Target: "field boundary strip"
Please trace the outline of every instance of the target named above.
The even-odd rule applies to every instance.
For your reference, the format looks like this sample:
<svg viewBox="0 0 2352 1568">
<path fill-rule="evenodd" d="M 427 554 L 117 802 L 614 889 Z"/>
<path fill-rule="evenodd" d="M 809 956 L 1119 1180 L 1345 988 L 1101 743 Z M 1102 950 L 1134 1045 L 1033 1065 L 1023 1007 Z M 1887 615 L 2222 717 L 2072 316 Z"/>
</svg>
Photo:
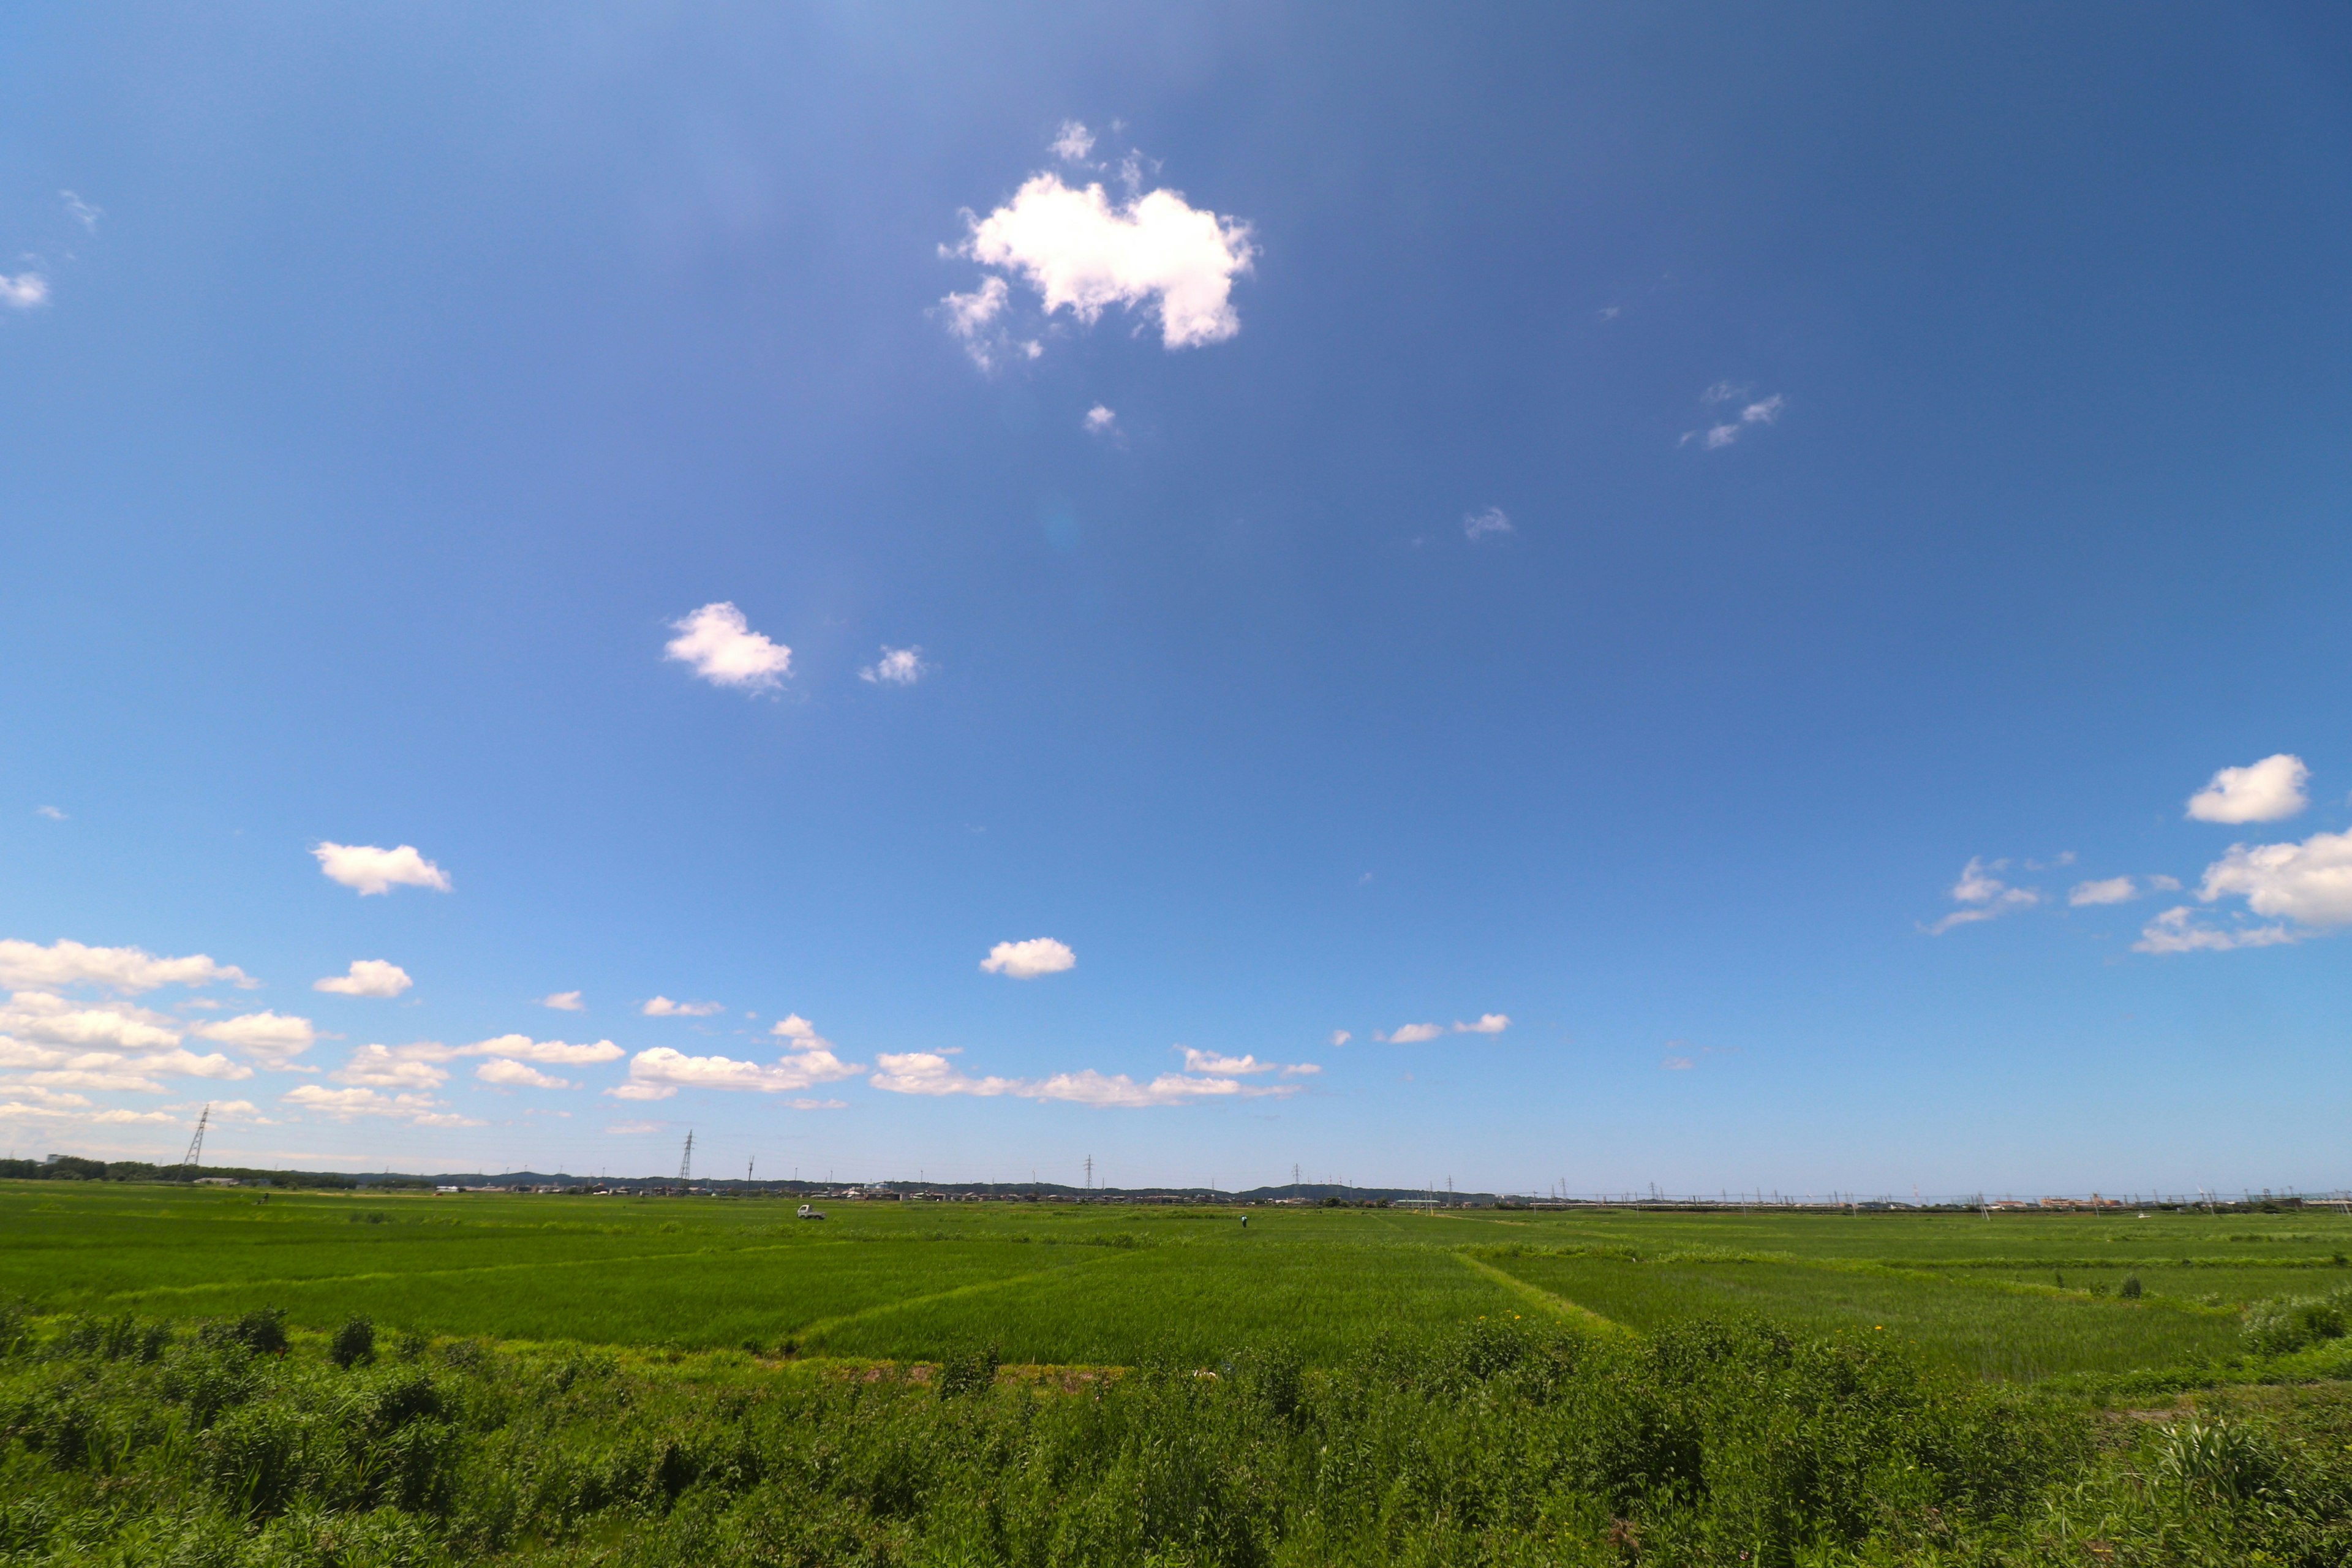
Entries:
<svg viewBox="0 0 2352 1568">
<path fill-rule="evenodd" d="M 1601 1336 L 1617 1339 L 1638 1338 L 1632 1329 L 1587 1307 L 1517 1277 L 1467 1249 L 1453 1249 L 1453 1255 L 1473 1270 L 1570 1323 Z"/>
<path fill-rule="evenodd" d="M 904 1310 L 966 1297 L 1006 1287 L 1026 1283 L 1106 1265 L 1126 1255 L 1123 1248 L 1103 1257 L 1079 1259 L 1026 1274 L 992 1280 L 978 1281 L 920 1296 L 908 1297 L 880 1303 L 826 1319 L 817 1319 L 793 1331 L 804 1348 L 815 1345 L 824 1336 L 844 1326 Z"/>
<path fill-rule="evenodd" d="M 839 1242 L 810 1243 L 781 1243 L 742 1247 L 707 1247 L 686 1251 L 604 1258 L 556 1259 L 424 1269 L 379 1269 L 356 1273 L 227 1280 L 183 1285 L 151 1286 L 105 1294 L 98 1299 L 110 1302 L 141 1300 L 152 1296 L 182 1295 L 261 1289 L 289 1289 L 393 1279 L 412 1280 L 482 1274 L 577 1268 L 646 1262 L 725 1257 L 853 1245 L 846 1239 Z"/>
</svg>

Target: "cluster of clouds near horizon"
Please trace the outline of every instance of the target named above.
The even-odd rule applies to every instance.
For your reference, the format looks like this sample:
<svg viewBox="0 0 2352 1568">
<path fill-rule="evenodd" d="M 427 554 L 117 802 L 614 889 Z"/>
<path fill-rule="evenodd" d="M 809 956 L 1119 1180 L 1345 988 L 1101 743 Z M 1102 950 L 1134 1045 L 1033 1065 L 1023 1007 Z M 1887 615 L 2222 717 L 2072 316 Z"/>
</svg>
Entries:
<svg viewBox="0 0 2352 1568">
<path fill-rule="evenodd" d="M 2157 955 L 2288 945 L 2352 924 L 2352 832 L 2320 831 L 2298 842 L 2234 843 L 2204 868 L 2195 897 L 2209 909 L 2226 898 L 2244 900 L 2218 925 L 2190 904 L 2175 904 L 2145 921 L 2132 950 Z M 2282 752 L 2244 766 L 2223 767 L 2186 800 L 2183 816 L 2189 822 L 2229 826 L 2277 822 L 2300 815 L 2309 806 L 2310 769 L 2301 757 Z M 2073 866 L 2076 858 L 2071 851 L 2047 861 L 1970 858 L 1948 893 L 1957 907 L 1921 929 L 1933 935 L 2050 904 L 2043 889 L 2011 880 L 2015 871 L 2054 871 Z M 2075 881 L 2066 893 L 2067 909 L 2118 906 L 2184 888 L 2183 879 L 2164 873 L 2126 873 Z"/>
<path fill-rule="evenodd" d="M 478 1129 L 490 1124 L 445 1098 L 458 1067 L 470 1063 L 472 1083 L 491 1092 L 581 1090 L 590 1085 L 558 1072 L 629 1060 L 625 1079 L 601 1092 L 622 1102 L 666 1101 L 686 1089 L 789 1096 L 795 1110 L 839 1110 L 845 1102 L 805 1092 L 861 1076 L 880 1093 L 933 1098 L 1018 1099 L 1127 1110 L 1290 1097 L 1324 1068 L 1177 1046 L 1181 1067 L 1147 1078 L 1086 1068 L 1027 1078 L 968 1074 L 954 1060 L 961 1047 L 877 1053 L 873 1065 L 850 1060 L 796 1012 L 768 1026 L 780 1055 L 767 1062 L 655 1046 L 632 1054 L 608 1037 L 576 1043 L 510 1031 L 457 1046 L 436 1041 L 357 1044 L 325 1079 L 285 1088 L 268 1110 L 248 1099 L 205 1100 L 215 1120 L 268 1125 L 305 1116 L 339 1123 L 378 1118 L 422 1129 Z M 0 940 L 0 984 L 11 989 L 0 1025 L 0 1121 L 185 1125 L 195 1100 L 149 1109 L 98 1104 L 92 1092 L 170 1093 L 175 1081 L 248 1082 L 263 1072 L 318 1076 L 320 1069 L 299 1058 L 328 1036 L 309 1019 L 264 1010 L 194 1022 L 128 1000 L 167 987 L 257 989 L 261 981 L 205 954 L 161 958 L 140 948 Z M 1068 945 L 1042 938 L 998 943 L 981 968 L 1014 979 L 1038 979 L 1076 966 Z M 312 989 L 355 999 L 391 1000 L 412 988 L 413 977 L 388 960 L 358 960 Z M 1374 1037 L 1395 1045 L 1421 1045 L 1446 1034 L 1498 1036 L 1510 1026 L 1507 1015 L 1487 1012 L 1471 1023 L 1405 1025 Z M 719 1002 L 678 1003 L 659 994 L 636 1007 L 641 1017 L 699 1019 L 723 1012 Z M 335 845 L 342 858 L 320 856 L 322 867 L 382 867 L 390 852 Z M 578 991 L 543 995 L 535 1005 L 577 1013 L 586 1005 Z M 336 877 L 363 894 L 377 890 L 373 875 Z M 435 869 L 408 882 L 446 890 L 450 883 Z M 431 867 L 412 850 L 389 863 Z M 221 1044 L 228 1050 L 192 1051 L 189 1039 Z M 220 1004 L 196 996 L 179 1005 L 202 1011 Z M 1328 1039 L 1337 1047 L 1354 1037 L 1339 1029 Z"/>
</svg>

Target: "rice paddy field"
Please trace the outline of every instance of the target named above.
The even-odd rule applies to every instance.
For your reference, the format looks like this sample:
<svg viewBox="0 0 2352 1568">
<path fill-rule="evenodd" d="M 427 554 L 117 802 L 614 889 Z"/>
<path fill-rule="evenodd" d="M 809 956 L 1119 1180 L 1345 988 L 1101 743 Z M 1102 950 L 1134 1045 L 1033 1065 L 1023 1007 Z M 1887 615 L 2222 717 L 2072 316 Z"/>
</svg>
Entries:
<svg viewBox="0 0 2352 1568">
<path fill-rule="evenodd" d="M 799 1221 L 786 1200 L 533 1194 L 364 1195 L 43 1183 L 0 1189 L 0 1295 L 20 1295 L 43 1311 L 207 1318 L 282 1307 L 295 1325 L 322 1330 L 356 1314 L 433 1336 L 913 1362 L 985 1342 L 1013 1363 L 1128 1366 L 1152 1357 L 1210 1361 L 1242 1345 L 1282 1344 L 1311 1363 L 1334 1363 L 1379 1338 L 1423 1335 L 1485 1318 L 1535 1313 L 1638 1335 L 1698 1318 L 1755 1314 L 1815 1330 L 1883 1333 L 1974 1375 L 2010 1382 L 2202 1363 L 2232 1352 L 2246 1303 L 2351 1282 L 2352 1220 L 2332 1212 L 2092 1215 L 1456 1210 L 1433 1215 L 1375 1209 L 1166 1207 L 883 1202 L 828 1204 L 824 1223 Z"/>
<path fill-rule="evenodd" d="M 218 1191 L 58 1181 L 0 1184 L 0 1568 L 152 1563 L 236 1568 L 452 1567 L 459 1563 L 1306 1568 L 1306 1564 L 1679 1565 L 2329 1563 L 2352 1561 L 2352 1220 L 2326 1212 L 2121 1215 L 1196 1208 L 1024 1204 L 830 1203 L 823 1223 L 797 1220 L 790 1199 Z"/>
</svg>

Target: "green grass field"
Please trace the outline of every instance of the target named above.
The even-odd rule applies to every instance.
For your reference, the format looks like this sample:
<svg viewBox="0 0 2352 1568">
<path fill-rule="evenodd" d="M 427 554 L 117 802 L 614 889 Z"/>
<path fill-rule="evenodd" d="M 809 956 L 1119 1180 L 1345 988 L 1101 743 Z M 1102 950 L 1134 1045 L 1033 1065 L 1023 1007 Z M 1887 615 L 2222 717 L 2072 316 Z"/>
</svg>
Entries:
<svg viewBox="0 0 2352 1568">
<path fill-rule="evenodd" d="M 1133 1365 L 1154 1358 L 1209 1362 L 1238 1347 L 1281 1342 L 1315 1363 L 1330 1363 L 1380 1337 L 1422 1336 L 1482 1318 L 1549 1311 L 1642 1333 L 1724 1312 L 1757 1314 L 1812 1329 L 1892 1334 L 1976 1375 L 2014 1381 L 2204 1363 L 2231 1352 L 2242 1304 L 2342 1282 L 2352 1220 L 2337 1214 L 2109 1215 L 1457 1211 L 1433 1216 L 1348 1208 L 1231 1210 L 1031 1205 L 834 1204 L 824 1224 L 797 1222 L 785 1201 L 495 1194 L 362 1196 L 47 1183 L 0 1185 L 0 1293 L 24 1296 L 40 1311 L 210 1318 L 280 1306 L 297 1325 L 323 1330 L 356 1313 L 432 1335 L 919 1362 L 980 1342 L 1023 1363 Z M 2116 1299 L 2126 1276 L 2142 1280 L 2142 1300 Z"/>
<path fill-rule="evenodd" d="M 2325 1215 L 2105 1216 L 1253 1209 L 1002 1205 L 838 1204 L 816 1225 L 782 1201 L 207 1191 L 55 1182 L 0 1185 L 0 1561 L 68 1567 L 146 1562 L 242 1568 L 509 1564 L 1330 1568 L 1331 1564 L 2011 1566 L 2352 1562 L 2352 1220 Z"/>
</svg>

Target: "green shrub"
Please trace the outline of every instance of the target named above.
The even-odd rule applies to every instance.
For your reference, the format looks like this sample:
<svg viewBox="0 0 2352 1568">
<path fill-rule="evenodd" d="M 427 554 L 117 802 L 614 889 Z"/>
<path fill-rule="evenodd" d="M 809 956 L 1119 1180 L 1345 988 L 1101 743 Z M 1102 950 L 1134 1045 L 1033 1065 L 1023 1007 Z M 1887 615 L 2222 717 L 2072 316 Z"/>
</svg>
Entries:
<svg viewBox="0 0 2352 1568">
<path fill-rule="evenodd" d="M 373 1321 L 364 1316 L 354 1316 L 347 1321 L 337 1330 L 331 1342 L 329 1354 L 335 1365 L 346 1369 L 358 1365 L 372 1364 L 375 1358 L 375 1331 Z"/>
<path fill-rule="evenodd" d="M 946 1399 L 988 1388 L 993 1384 L 1001 1362 L 998 1347 L 991 1345 L 962 1348 L 943 1357 L 938 1368 L 937 1384 L 940 1398 Z"/>
<path fill-rule="evenodd" d="M 2246 1310 L 2241 1331 L 2247 1350 L 2260 1355 L 2278 1355 L 2300 1351 L 2323 1341 L 2342 1338 L 2347 1333 L 2347 1304 L 2352 1298 L 2352 1289 L 2340 1289 L 2324 1295 L 2280 1297 L 2254 1303 Z"/>
</svg>

